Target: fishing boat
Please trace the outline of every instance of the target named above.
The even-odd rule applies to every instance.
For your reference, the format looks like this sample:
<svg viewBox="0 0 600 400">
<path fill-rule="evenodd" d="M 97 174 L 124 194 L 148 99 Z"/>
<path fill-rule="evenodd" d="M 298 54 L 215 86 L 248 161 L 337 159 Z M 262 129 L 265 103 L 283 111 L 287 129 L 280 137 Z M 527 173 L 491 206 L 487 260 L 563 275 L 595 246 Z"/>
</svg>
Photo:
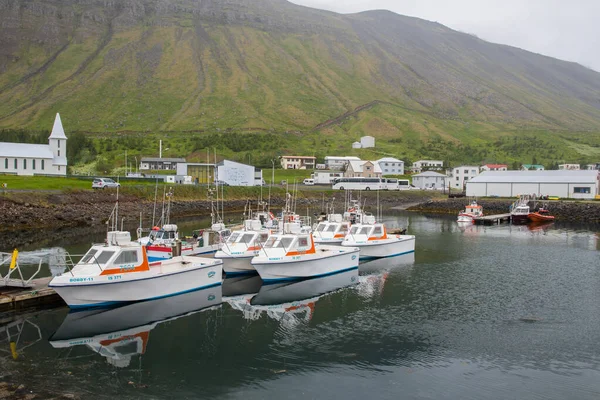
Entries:
<svg viewBox="0 0 600 400">
<path fill-rule="evenodd" d="M 530 221 L 538 223 L 543 222 L 550 222 L 555 220 L 555 217 L 549 213 L 548 209 L 544 208 L 545 207 L 540 207 L 537 212 L 529 213 L 528 217 Z"/>
<path fill-rule="evenodd" d="M 164 261 L 149 263 L 145 247 L 137 242 L 132 242 L 128 231 L 108 231 L 105 243 L 92 245 L 89 251 L 74 265 L 67 265 L 67 272 L 53 278 L 49 285 L 72 308 L 102 307 L 131 302 L 161 298 L 213 286 L 221 285 L 222 269 L 222 260 L 192 256 L 176 256 Z"/>
<path fill-rule="evenodd" d="M 475 218 L 483 216 L 483 207 L 474 200 L 469 203 L 465 208 L 465 210 L 461 211 L 458 215 L 457 222 L 466 222 L 473 223 Z"/>
<path fill-rule="evenodd" d="M 415 251 L 415 235 L 409 235 L 388 233 L 383 223 L 374 223 L 370 224 L 354 224 L 342 243 L 342 246 L 355 247 L 360 248 L 360 260 L 366 260 L 378 258 L 399 256 L 399 255 L 411 253 Z"/>
<path fill-rule="evenodd" d="M 222 303 L 221 286 L 216 286 L 156 300 L 134 303 L 115 308 L 84 310 L 69 313 L 58 329 L 48 340 L 53 348 L 69 348 L 74 346 L 83 345 L 106 358 L 108 363 L 121 368 L 129 366 L 133 356 L 144 354 L 148 345 L 150 332 L 160 324 L 216 308 Z"/>
<path fill-rule="evenodd" d="M 511 223 L 516 224 L 526 224 L 529 220 L 530 208 L 529 204 L 530 200 L 530 195 L 521 195 L 518 200 L 513 203 L 509 209 L 510 213 Z"/>
<path fill-rule="evenodd" d="M 359 249 L 355 247 L 345 247 L 326 245 L 315 245 L 312 233 L 296 233 L 284 230 L 284 232 L 271 235 L 263 245 L 258 255 L 253 258 L 251 263 L 264 281 L 268 283 L 287 280 L 293 280 L 330 275 L 358 268 Z"/>
<path fill-rule="evenodd" d="M 333 209 L 333 201 L 329 208 L 331 212 L 323 215 L 318 223 L 313 230 L 315 243 L 322 244 L 341 245 L 351 226 L 358 223 L 375 223 L 375 217 L 368 213 L 363 212 L 359 200 L 347 199 L 348 206 L 344 214 L 336 214 Z"/>
<path fill-rule="evenodd" d="M 261 226 L 261 220 L 251 219 L 244 222 L 244 230 L 234 231 L 215 254 L 214 257 L 223 261 L 223 267 L 224 271 L 228 277 L 243 274 L 257 273 L 251 262 L 252 258 L 259 254 L 262 243 L 265 243 L 271 231 Z"/>
</svg>

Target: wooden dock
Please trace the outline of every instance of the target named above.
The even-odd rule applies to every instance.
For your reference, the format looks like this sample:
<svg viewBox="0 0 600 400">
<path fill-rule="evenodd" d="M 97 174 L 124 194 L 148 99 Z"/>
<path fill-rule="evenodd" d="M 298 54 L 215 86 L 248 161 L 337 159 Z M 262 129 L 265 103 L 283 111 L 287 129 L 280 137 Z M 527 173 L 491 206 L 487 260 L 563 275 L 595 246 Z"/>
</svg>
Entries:
<svg viewBox="0 0 600 400">
<path fill-rule="evenodd" d="M 504 214 L 488 215 L 486 216 L 475 218 L 474 221 L 475 224 L 484 225 L 489 225 L 498 224 L 504 222 L 509 222 L 511 214 L 510 213 L 506 213 Z"/>
<path fill-rule="evenodd" d="M 31 285 L 33 286 L 26 288 L 7 288 L 9 287 L 0 288 L 0 312 L 15 311 L 19 311 L 31 308 L 40 308 L 64 305 L 63 301 L 54 290 L 48 287 L 51 277 L 32 280 Z"/>
</svg>

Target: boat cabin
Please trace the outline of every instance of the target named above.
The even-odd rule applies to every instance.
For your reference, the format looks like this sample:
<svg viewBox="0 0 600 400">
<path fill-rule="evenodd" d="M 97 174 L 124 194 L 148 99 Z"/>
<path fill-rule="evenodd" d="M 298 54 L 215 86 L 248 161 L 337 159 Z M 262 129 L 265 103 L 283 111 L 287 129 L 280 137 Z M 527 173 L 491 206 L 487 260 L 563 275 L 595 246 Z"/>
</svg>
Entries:
<svg viewBox="0 0 600 400">
<path fill-rule="evenodd" d="M 514 215 L 528 215 L 530 212 L 530 207 L 527 205 L 520 205 L 516 207 L 515 207 L 512 212 L 511 214 Z"/>
<path fill-rule="evenodd" d="M 70 274 L 83 275 L 108 275 L 116 273 L 137 272 L 150 270 L 144 247 L 137 243 L 131 241 L 129 232 L 108 232 L 107 243 L 93 245 L 74 267 Z"/>
<path fill-rule="evenodd" d="M 476 216 L 479 216 L 483 214 L 483 208 L 475 202 L 472 202 L 472 203 L 465 207 L 465 209 L 464 213 Z"/>
<path fill-rule="evenodd" d="M 350 221 L 338 222 L 327 222 L 325 221 L 318 224 L 315 230 L 315 236 L 322 238 L 343 238 L 348 231 L 350 227 Z"/>
<path fill-rule="evenodd" d="M 169 244 L 179 239 L 178 229 L 177 225 L 171 224 L 167 224 L 169 225 L 164 225 L 162 229 L 156 227 L 151 230 L 149 236 L 149 243 L 154 244 Z"/>
<path fill-rule="evenodd" d="M 272 252 L 276 251 L 278 256 L 284 255 L 287 256 L 292 256 L 304 254 L 314 253 L 316 252 L 312 235 L 308 234 L 294 235 L 278 234 L 269 236 L 263 246 L 264 250 L 268 257 L 272 257 Z"/>
<path fill-rule="evenodd" d="M 369 241 L 383 239 L 388 239 L 386 228 L 383 224 L 377 223 L 379 224 L 365 225 L 353 225 L 345 240 L 367 240 Z"/>
<path fill-rule="evenodd" d="M 227 239 L 226 243 L 226 247 L 230 248 L 234 248 L 241 247 L 248 251 L 253 250 L 260 250 L 262 244 L 266 242 L 269 236 L 269 232 L 267 231 L 256 232 L 250 231 L 245 232 L 243 231 L 234 231 Z"/>
</svg>

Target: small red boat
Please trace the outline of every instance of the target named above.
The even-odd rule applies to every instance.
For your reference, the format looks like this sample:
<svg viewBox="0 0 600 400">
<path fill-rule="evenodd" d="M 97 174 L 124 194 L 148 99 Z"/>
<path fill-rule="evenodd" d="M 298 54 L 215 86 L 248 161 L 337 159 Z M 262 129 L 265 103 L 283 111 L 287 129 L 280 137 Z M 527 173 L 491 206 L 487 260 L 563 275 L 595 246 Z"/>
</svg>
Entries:
<svg viewBox="0 0 600 400">
<path fill-rule="evenodd" d="M 529 220 L 533 222 L 545 222 L 554 221 L 555 217 L 551 215 L 550 214 L 548 210 L 544 208 L 538 208 L 540 209 L 536 212 L 530 213 L 528 215 Z"/>
</svg>

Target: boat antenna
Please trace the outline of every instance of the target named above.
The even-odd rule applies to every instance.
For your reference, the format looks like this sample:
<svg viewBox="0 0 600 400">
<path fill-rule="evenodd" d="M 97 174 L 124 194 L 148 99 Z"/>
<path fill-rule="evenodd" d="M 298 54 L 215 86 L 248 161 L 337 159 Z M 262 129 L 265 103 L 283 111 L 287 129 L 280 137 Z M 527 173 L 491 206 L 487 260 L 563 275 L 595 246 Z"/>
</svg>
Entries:
<svg viewBox="0 0 600 400">
<path fill-rule="evenodd" d="M 155 220 L 156 208 L 157 198 L 158 180 L 158 176 L 156 179 L 155 189 L 154 202 L 153 210 L 152 223 L 152 227 L 156 226 L 155 225 Z"/>
</svg>

